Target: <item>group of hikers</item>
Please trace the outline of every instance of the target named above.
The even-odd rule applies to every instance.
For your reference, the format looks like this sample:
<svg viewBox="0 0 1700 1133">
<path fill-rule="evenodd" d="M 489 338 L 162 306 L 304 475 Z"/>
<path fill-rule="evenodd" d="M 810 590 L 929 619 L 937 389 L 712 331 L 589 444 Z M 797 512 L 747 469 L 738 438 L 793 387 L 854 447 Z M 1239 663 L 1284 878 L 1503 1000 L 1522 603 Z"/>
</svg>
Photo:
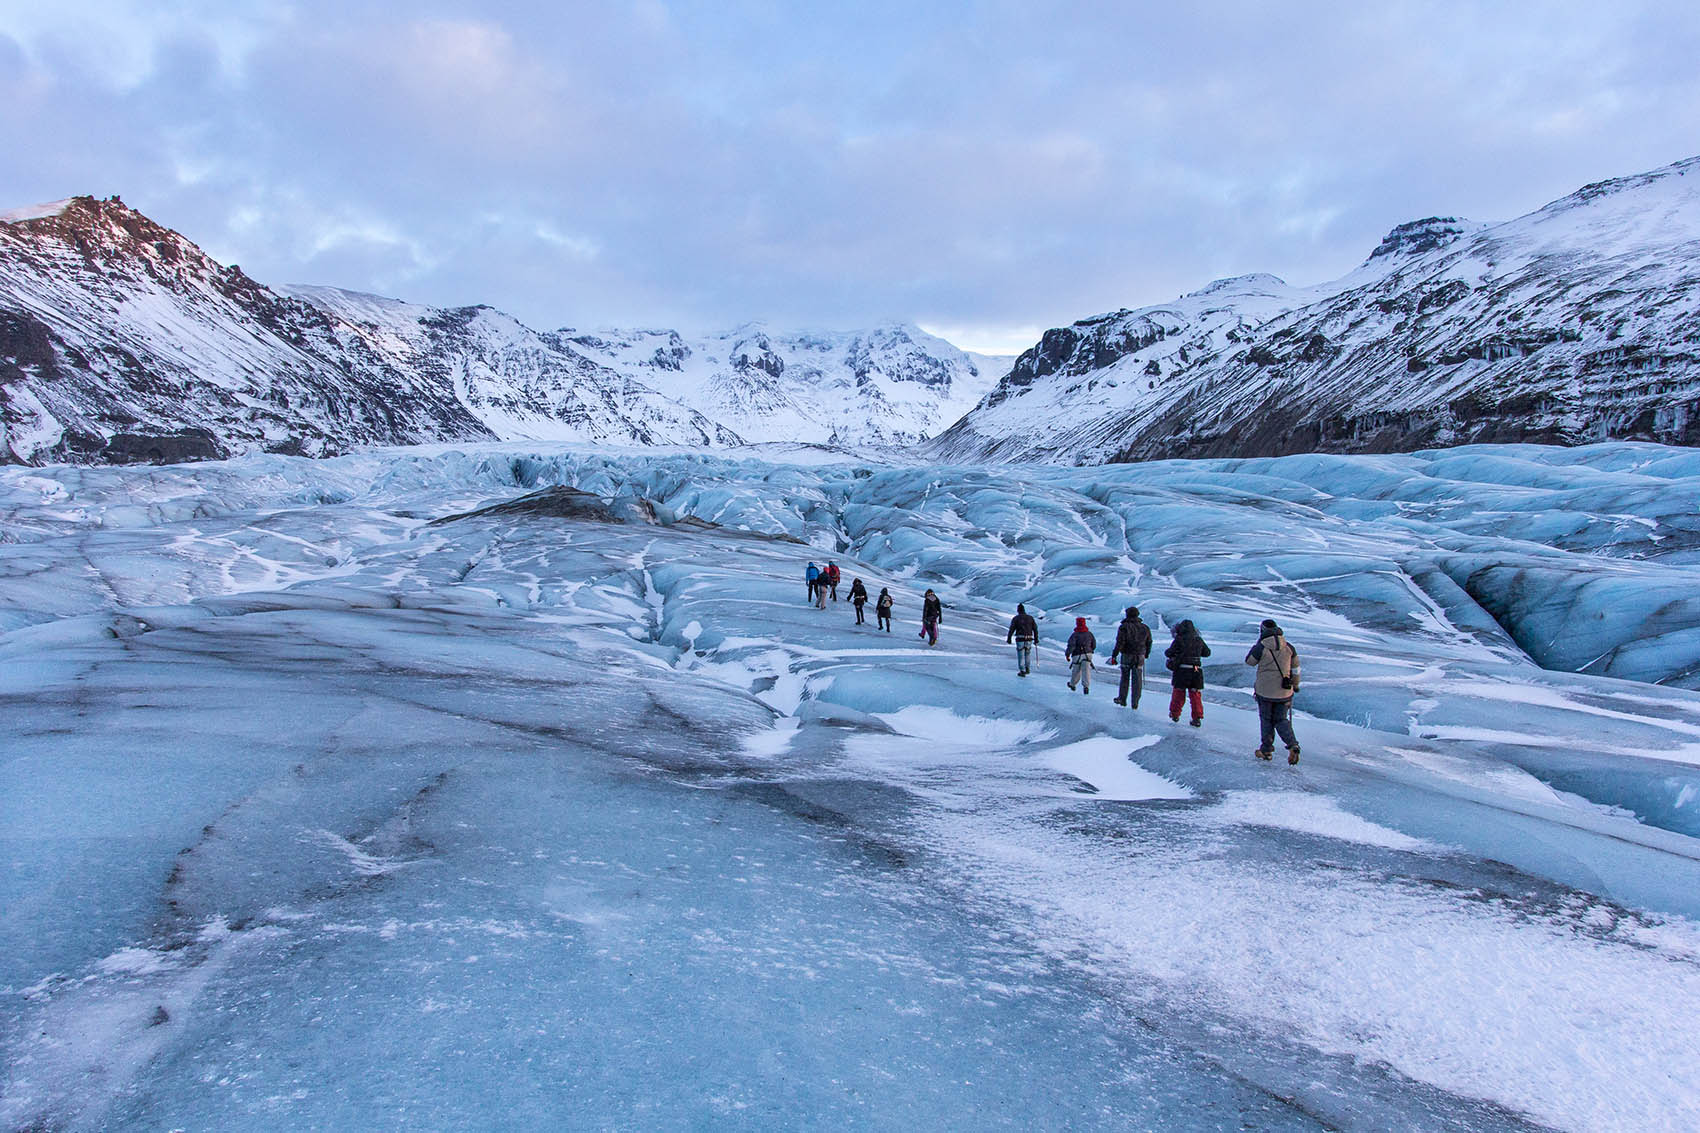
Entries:
<svg viewBox="0 0 1700 1133">
<path fill-rule="evenodd" d="M 1258 642 L 1249 649 L 1244 663 L 1255 668 L 1254 694 L 1259 713 L 1260 741 L 1254 756 L 1267 762 L 1273 758 L 1276 734 L 1286 746 L 1288 764 L 1297 764 L 1301 753 L 1291 720 L 1292 701 L 1301 681 L 1298 653 L 1273 619 L 1265 619 L 1260 625 Z M 1165 664 L 1171 674 L 1170 721 L 1179 723 L 1184 709 L 1190 708 L 1190 726 L 1203 726 L 1203 662 L 1212 652 L 1189 618 L 1172 627 L 1172 640 L 1165 652 Z M 1108 664 L 1121 670 L 1116 705 L 1137 709 L 1143 692 L 1146 662 L 1153 648 L 1153 637 L 1136 606 L 1128 606 L 1118 627 Z M 1078 617 L 1063 649 L 1069 671 L 1068 688 L 1089 696 L 1097 642 L 1084 617 Z M 1038 621 L 1019 603 L 1006 633 L 1006 643 L 1015 645 L 1018 677 L 1029 677 L 1039 638 Z M 828 593 L 836 601 L 840 570 L 832 561 L 822 568 L 810 561 L 806 573 L 810 603 L 823 610 Z M 930 587 L 923 596 L 920 638 L 936 647 L 944 604 Z M 848 593 L 859 625 L 864 624 L 863 607 L 869 596 L 860 578 L 854 578 Z M 882 586 L 876 606 L 879 628 L 890 631 L 892 597 Z"/>
<path fill-rule="evenodd" d="M 805 574 L 809 603 L 823 610 L 829 593 L 832 601 L 838 601 L 838 586 L 842 575 L 837 565 L 829 561 L 823 569 L 812 562 L 808 564 Z M 857 625 L 865 624 L 864 606 L 870 600 L 867 590 L 860 578 L 854 578 L 847 593 L 848 599 L 854 607 Z M 887 588 L 882 587 L 875 605 L 877 628 L 890 632 L 893 600 Z M 936 645 L 936 617 L 932 636 Z"/>
</svg>

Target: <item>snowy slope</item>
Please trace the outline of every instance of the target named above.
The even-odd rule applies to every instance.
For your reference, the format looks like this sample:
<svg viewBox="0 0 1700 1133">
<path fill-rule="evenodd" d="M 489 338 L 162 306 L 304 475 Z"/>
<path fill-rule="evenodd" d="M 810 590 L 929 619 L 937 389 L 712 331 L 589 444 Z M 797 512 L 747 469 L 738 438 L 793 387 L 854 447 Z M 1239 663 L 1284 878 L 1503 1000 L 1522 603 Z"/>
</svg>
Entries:
<svg viewBox="0 0 1700 1133">
<path fill-rule="evenodd" d="M 912 325 L 894 324 L 863 332 L 777 333 L 755 323 L 725 333 L 687 341 L 674 331 L 606 330 L 586 333 L 564 330 L 558 333 L 605 365 L 638 375 L 640 379 L 752 441 L 797 441 L 843 445 L 904 445 L 935 435 L 971 409 L 1000 379 L 1014 359 L 970 355 Z"/>
<path fill-rule="evenodd" d="M 555 440 L 610 444 L 726 446 L 741 443 L 738 435 L 625 374 L 597 363 L 562 336 L 536 333 L 506 314 L 487 307 L 438 309 L 327 287 L 290 287 L 285 291 L 341 318 L 373 353 L 391 362 L 399 369 L 427 376 L 448 388 L 490 435 L 507 439 Z"/>
<path fill-rule="evenodd" d="M 258 449 L 319 455 L 362 444 L 502 437 L 625 443 L 730 444 L 739 438 L 631 378 L 599 366 L 576 351 L 486 308 L 440 310 L 317 290 L 308 299 L 268 289 L 117 201 L 82 197 L 21 212 L 0 228 L 0 460 L 193 460 Z"/>
<path fill-rule="evenodd" d="M 1051 459 L 1074 463 L 1173 456 L 1262 455 L 1301 451 L 1399 451 L 1475 441 L 1539 440 L 1572 443 L 1622 436 L 1692 444 L 1700 439 L 1700 157 L 1645 174 L 1592 185 L 1520 219 L 1489 226 L 1440 217 L 1399 226 L 1358 270 L 1338 282 L 1293 290 L 1266 276 L 1222 282 L 1222 309 L 1204 311 L 1209 288 L 1174 305 L 1107 316 L 1048 333 L 987 399 L 931 449 L 935 456 Z"/>
<path fill-rule="evenodd" d="M 1654 445 L 1496 446 L 1405 456 L 1159 462 L 1097 469 L 772 464 L 743 456 L 490 444 L 376 451 L 319 461 L 265 454 L 191 467 L 0 469 L 0 851 L 8 865 L 0 892 L 0 1120 L 9 1128 L 721 1127 L 1636 1130 L 1700 1127 L 1700 611 L 1700 456 Z M 1191 617 L 1211 644 L 1203 729 L 1169 724 L 1160 664 L 1136 712 L 1065 689 L 1061 630 L 1082 615 L 1106 644 L 1130 601 L 1157 631 Z M 1278 617 L 1304 656 L 1299 767 L 1258 764 L 1245 647 L 1264 616 Z M 803 605 L 803 564 L 826 557 L 898 598 L 895 634 Z M 1003 634 L 1016 600 L 1043 615 L 1036 675 L 1018 680 Z M 948 603 L 937 649 L 913 637 L 923 587 Z"/>
</svg>

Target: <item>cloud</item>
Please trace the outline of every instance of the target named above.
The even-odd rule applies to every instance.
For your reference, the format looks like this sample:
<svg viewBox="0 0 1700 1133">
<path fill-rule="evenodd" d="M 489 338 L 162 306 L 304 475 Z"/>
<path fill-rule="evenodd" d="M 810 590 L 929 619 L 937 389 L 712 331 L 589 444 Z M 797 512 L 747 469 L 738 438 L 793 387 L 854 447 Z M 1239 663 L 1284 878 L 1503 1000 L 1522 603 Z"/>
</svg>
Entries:
<svg viewBox="0 0 1700 1133">
<path fill-rule="evenodd" d="M 113 191 L 265 280 L 331 283 L 435 303 L 489 302 L 537 325 L 635 323 L 709 327 L 759 318 L 781 325 L 851 326 L 894 316 L 992 339 L 1122 306 L 1162 301 L 1223 275 L 1266 269 L 1303 284 L 1348 271 L 1395 222 L 1440 212 L 1497 220 L 1526 212 L 1584 183 L 1688 157 L 1700 135 L 1700 11 L 1661 3 L 1505 5 L 1214 2 L 1163 6 L 1002 0 L 800 8 L 757 0 L 672 4 L 395 6 L 370 0 L 151 5 L 98 0 L 93 21 L 44 5 L 0 14 L 0 95 L 15 112 L 0 120 L 0 204 Z"/>
</svg>

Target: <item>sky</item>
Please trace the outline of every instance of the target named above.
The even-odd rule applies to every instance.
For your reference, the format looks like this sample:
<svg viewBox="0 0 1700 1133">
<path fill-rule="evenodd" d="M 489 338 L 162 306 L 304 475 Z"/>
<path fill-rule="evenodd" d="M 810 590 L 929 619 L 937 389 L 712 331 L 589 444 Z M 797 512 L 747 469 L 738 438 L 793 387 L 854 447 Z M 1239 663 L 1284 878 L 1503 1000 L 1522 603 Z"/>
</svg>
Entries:
<svg viewBox="0 0 1700 1133">
<path fill-rule="evenodd" d="M 488 303 L 539 329 L 648 325 L 699 333 L 759 320 L 779 329 L 856 329 L 891 320 L 912 321 L 966 348 L 1014 354 L 1052 327 L 1101 312 L 1165 301 L 1224 276 L 1263 271 L 1306 285 L 1351 271 L 1395 223 L 1435 214 L 1510 220 L 1592 181 L 1649 170 L 1700 152 L 1700 4 L 1657 2 L 1089 2 L 787 3 L 780 0 L 515 0 L 505 3 L 242 0 L 0 0 L 0 210 L 78 194 L 115 195 L 263 282 L 328 284 L 442 306 Z"/>
</svg>

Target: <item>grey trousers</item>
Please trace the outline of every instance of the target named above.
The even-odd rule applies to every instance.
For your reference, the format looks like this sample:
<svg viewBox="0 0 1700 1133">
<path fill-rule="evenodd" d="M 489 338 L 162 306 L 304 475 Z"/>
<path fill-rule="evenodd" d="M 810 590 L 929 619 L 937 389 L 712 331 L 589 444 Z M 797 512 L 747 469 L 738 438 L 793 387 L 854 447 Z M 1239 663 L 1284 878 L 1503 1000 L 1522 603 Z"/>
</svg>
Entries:
<svg viewBox="0 0 1700 1133">
<path fill-rule="evenodd" d="M 1118 699 L 1127 702 L 1130 707 L 1137 708 L 1142 695 L 1144 678 L 1144 663 L 1131 666 L 1121 665 Z"/>
</svg>

